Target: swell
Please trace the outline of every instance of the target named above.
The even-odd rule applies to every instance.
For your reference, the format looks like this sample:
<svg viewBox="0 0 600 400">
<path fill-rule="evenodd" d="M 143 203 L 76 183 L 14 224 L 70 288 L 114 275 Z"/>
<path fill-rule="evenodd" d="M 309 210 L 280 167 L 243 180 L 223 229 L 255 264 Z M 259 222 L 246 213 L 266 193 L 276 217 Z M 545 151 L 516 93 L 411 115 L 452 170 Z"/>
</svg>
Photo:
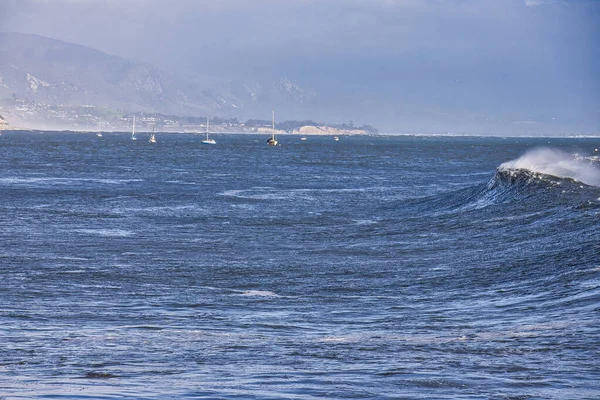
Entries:
<svg viewBox="0 0 600 400">
<path fill-rule="evenodd" d="M 596 157 L 582 157 L 578 155 L 572 155 L 556 149 L 544 148 L 538 148 L 528 152 L 517 159 L 503 163 L 497 170 L 504 172 L 519 171 L 526 171 L 541 179 L 555 178 L 570 180 L 592 186 L 600 187 L 600 169 L 598 169 L 598 162 Z"/>
<path fill-rule="evenodd" d="M 600 238 L 596 228 L 600 212 L 600 187 L 587 184 L 582 181 L 592 182 L 597 166 L 584 160 L 582 168 L 573 168 L 569 174 L 551 174 L 551 169 L 527 168 L 521 163 L 501 164 L 487 182 L 475 182 L 464 188 L 406 200 L 392 204 L 397 217 L 396 229 L 402 225 L 402 232 L 410 232 L 413 248 L 419 248 L 421 257 L 428 258 L 431 263 L 449 267 L 424 278 L 420 283 L 433 291 L 439 284 L 440 276 L 444 276 L 445 290 L 453 296 L 468 296 L 473 304 L 480 304 L 486 312 L 500 320 L 510 315 L 516 319 L 531 313 L 565 316 L 590 314 L 596 310 L 600 292 L 598 284 L 598 245 Z M 419 235 L 425 231 L 431 234 L 422 240 Z M 453 258 L 460 254 L 460 262 L 456 263 Z"/>
<path fill-rule="evenodd" d="M 403 200 L 400 207 L 428 215 L 436 215 L 474 210 L 503 205 L 517 205 L 521 210 L 529 206 L 536 210 L 564 207 L 585 210 L 600 209 L 600 174 L 599 163 L 592 157 L 581 158 L 551 149 L 538 149 L 527 153 L 518 159 L 501 164 L 488 182 L 482 182 L 460 189 L 439 194 Z M 510 212 L 510 210 L 501 210 L 497 212 Z M 400 206 L 397 202 L 394 207 Z"/>
</svg>

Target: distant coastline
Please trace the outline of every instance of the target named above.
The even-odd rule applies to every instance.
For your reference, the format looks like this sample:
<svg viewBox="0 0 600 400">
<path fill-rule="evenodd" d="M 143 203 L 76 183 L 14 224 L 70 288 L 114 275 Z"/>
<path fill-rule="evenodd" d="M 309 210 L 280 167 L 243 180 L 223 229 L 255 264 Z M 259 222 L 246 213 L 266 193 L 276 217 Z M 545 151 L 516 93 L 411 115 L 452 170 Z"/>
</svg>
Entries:
<svg viewBox="0 0 600 400">
<path fill-rule="evenodd" d="M 20 128 L 17 128 L 10 125 L 8 123 L 1 114 L 0 116 L 0 131 L 15 130 L 20 130 Z"/>
<path fill-rule="evenodd" d="M 306 125 L 288 132 L 281 130 L 266 128 L 259 128 L 256 132 L 263 133 L 287 134 L 296 135 L 318 136 L 329 135 L 366 135 L 372 133 L 378 133 L 376 132 L 369 132 L 363 129 L 340 129 L 330 126 L 323 125 L 319 126 L 310 125 Z"/>
<path fill-rule="evenodd" d="M 271 120 L 250 119 L 242 122 L 235 118 L 177 115 L 165 114 L 154 112 L 125 112 L 98 106 L 88 105 L 70 106 L 66 105 L 56 106 L 34 102 L 29 102 L 18 99 L 12 104 L 6 104 L 0 107 L 0 111 L 6 118 L 1 119 L 0 130 L 16 129 L 21 130 L 25 129 L 61 131 L 76 131 L 80 132 L 93 131 L 127 131 L 131 129 L 134 116 L 136 120 L 136 130 L 141 132 L 154 130 L 162 132 L 204 133 L 208 129 L 214 133 L 264 133 L 314 135 L 348 135 L 377 134 L 378 130 L 371 125 L 355 126 L 352 122 L 337 124 L 326 123 L 309 120 L 288 120 L 275 123 L 275 129 L 273 129 Z M 15 124 L 21 128 L 14 128 Z M 207 127 L 207 118 L 209 122 Z"/>
</svg>

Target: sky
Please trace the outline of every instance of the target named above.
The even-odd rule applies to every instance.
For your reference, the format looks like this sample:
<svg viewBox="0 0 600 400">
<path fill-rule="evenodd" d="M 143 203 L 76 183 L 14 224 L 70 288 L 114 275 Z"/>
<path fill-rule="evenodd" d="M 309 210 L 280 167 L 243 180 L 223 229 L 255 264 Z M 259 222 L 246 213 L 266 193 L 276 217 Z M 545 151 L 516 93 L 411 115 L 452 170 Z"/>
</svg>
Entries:
<svg viewBox="0 0 600 400">
<path fill-rule="evenodd" d="M 0 0 L 0 30 L 36 34 L 93 47 L 108 53 L 151 63 L 169 72 L 193 75 L 205 81 L 235 79 L 273 79 L 283 77 L 315 92 L 324 99 L 318 116 L 368 123 L 398 132 L 461 132 L 478 133 L 511 131 L 526 133 L 600 133 L 600 0 L 211 0 Z"/>
</svg>

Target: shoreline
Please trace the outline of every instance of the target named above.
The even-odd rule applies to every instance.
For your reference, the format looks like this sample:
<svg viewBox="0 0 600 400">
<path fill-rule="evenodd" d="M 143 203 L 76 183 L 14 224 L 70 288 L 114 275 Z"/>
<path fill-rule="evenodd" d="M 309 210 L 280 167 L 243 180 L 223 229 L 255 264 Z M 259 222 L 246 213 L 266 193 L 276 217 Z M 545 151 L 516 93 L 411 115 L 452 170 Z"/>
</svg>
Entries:
<svg viewBox="0 0 600 400">
<path fill-rule="evenodd" d="M 435 133 L 431 134 L 425 133 L 396 133 L 390 132 L 368 133 L 339 133 L 335 134 L 325 133 L 276 133 L 277 136 L 288 137 L 331 137 L 335 136 L 356 137 L 400 137 L 445 138 L 486 138 L 509 139 L 600 139 L 600 134 L 581 134 L 559 135 L 511 135 L 489 134 L 455 134 Z M 8 126 L 10 127 L 0 126 L 0 132 L 29 132 L 52 133 L 87 134 L 107 133 L 126 134 L 132 133 L 126 130 L 103 130 L 99 131 L 93 130 L 51 129 L 28 128 Z M 266 132 L 230 131 L 211 131 L 209 135 L 252 135 L 259 136 L 270 135 Z M 207 132 L 175 131 L 136 131 L 136 134 L 186 134 L 202 136 Z"/>
</svg>

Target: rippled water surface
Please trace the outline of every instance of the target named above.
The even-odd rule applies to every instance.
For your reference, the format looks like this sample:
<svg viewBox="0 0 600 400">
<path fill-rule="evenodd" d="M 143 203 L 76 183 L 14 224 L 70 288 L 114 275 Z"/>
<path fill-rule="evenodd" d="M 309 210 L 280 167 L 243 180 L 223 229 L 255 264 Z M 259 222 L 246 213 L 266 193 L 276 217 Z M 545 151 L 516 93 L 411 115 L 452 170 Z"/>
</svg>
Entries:
<svg viewBox="0 0 600 400">
<path fill-rule="evenodd" d="M 8 132 L 0 136 L 0 398 L 136 398 L 377 399 L 416 398 L 539 399 L 600 399 L 600 204 L 598 139 L 536 139 L 399 137 L 308 137 L 281 136 L 279 147 L 266 147 L 266 136 L 216 135 L 217 146 L 201 146 L 199 135 L 157 134 L 158 144 L 132 140 L 124 133 L 87 134 L 38 132 Z"/>
</svg>

